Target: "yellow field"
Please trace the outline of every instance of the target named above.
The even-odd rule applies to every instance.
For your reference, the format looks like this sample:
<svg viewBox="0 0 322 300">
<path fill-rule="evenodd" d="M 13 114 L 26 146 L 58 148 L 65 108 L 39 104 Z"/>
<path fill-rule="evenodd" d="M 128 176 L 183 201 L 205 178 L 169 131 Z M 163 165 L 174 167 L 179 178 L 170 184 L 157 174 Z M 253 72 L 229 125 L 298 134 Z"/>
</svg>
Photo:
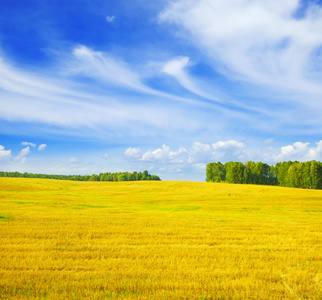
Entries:
<svg viewBox="0 0 322 300">
<path fill-rule="evenodd" d="M 0 178 L 0 299 L 7 299 L 219 299 L 322 299 L 322 191 L 260 186 L 186 182 L 78 182 L 37 179 Z"/>
</svg>

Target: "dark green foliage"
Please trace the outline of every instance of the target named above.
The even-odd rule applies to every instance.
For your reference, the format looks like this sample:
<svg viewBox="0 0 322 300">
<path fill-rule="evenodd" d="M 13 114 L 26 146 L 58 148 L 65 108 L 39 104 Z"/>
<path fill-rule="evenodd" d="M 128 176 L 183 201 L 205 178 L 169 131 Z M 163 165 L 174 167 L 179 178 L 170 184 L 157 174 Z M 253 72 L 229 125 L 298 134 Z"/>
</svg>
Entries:
<svg viewBox="0 0 322 300">
<path fill-rule="evenodd" d="M 143 173 L 139 172 L 134 172 L 132 173 L 128 172 L 108 173 L 110 172 L 105 173 L 101 173 L 98 175 L 94 174 L 90 176 L 91 175 L 59 175 L 37 174 L 30 173 L 8 172 L 0 172 L 0 177 L 15 177 L 36 178 L 40 178 L 53 179 L 64 180 L 87 181 L 127 181 L 150 180 L 161 180 L 157 175 L 150 175 L 146 169 Z"/>
<path fill-rule="evenodd" d="M 274 166 L 270 166 L 267 164 L 260 162 L 256 162 L 249 161 L 244 164 L 240 162 L 227 162 L 224 166 L 221 162 L 213 163 L 208 163 L 206 171 L 206 182 L 223 182 L 245 184 L 272 185 L 278 185 L 288 187 L 292 187 L 310 189 L 322 189 L 322 163 L 314 161 L 305 162 L 291 161 L 278 163 Z"/>
</svg>

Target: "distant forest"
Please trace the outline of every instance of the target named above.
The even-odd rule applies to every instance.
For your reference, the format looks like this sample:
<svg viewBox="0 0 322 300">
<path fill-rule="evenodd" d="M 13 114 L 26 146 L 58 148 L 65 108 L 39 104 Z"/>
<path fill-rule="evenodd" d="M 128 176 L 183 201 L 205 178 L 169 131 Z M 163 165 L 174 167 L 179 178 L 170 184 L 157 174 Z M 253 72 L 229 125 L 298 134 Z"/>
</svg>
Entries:
<svg viewBox="0 0 322 300">
<path fill-rule="evenodd" d="M 221 182 L 245 184 L 270 185 L 275 185 L 287 187 L 291 187 L 309 189 L 322 189 L 322 163 L 315 161 L 302 162 L 294 161 L 281 162 L 273 166 L 260 162 L 255 162 L 249 161 L 244 164 L 240 162 L 228 162 L 224 164 L 219 162 L 215 163 L 208 163 L 206 170 L 206 182 Z"/>
<path fill-rule="evenodd" d="M 157 175 L 150 175 L 146 170 L 143 172 L 134 172 L 132 173 L 128 172 L 108 173 L 110 172 L 105 173 L 101 173 L 98 175 L 92 174 L 94 175 L 58 175 L 38 174 L 30 173 L 8 172 L 0 172 L 0 177 L 12 177 L 35 178 L 39 178 L 52 179 L 63 180 L 86 181 L 130 181 L 153 180 L 161 180 Z"/>
</svg>

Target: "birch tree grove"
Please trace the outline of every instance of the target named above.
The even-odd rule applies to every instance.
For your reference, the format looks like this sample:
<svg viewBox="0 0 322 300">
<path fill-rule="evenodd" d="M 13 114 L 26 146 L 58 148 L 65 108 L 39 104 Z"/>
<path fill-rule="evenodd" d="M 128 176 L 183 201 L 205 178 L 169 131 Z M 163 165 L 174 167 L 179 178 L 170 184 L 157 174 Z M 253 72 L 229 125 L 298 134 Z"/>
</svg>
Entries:
<svg viewBox="0 0 322 300">
<path fill-rule="evenodd" d="M 224 164 L 219 162 L 215 163 L 208 163 L 206 170 L 206 182 L 222 182 L 244 184 L 271 185 L 309 189 L 322 189 L 322 163 L 315 161 L 302 162 L 294 161 L 280 162 L 273 166 L 260 162 L 247 161 L 245 164 L 238 162 L 228 162 Z"/>
</svg>

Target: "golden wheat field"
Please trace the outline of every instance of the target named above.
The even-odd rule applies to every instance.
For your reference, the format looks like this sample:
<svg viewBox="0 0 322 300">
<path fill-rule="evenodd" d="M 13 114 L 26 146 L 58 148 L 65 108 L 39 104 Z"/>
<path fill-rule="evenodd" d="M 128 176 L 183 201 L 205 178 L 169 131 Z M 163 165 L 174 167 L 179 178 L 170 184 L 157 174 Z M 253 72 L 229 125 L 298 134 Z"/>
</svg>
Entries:
<svg viewBox="0 0 322 300">
<path fill-rule="evenodd" d="M 0 178 L 0 299 L 322 299 L 322 191 L 262 186 L 185 182 L 80 182 L 14 178 Z"/>
</svg>

